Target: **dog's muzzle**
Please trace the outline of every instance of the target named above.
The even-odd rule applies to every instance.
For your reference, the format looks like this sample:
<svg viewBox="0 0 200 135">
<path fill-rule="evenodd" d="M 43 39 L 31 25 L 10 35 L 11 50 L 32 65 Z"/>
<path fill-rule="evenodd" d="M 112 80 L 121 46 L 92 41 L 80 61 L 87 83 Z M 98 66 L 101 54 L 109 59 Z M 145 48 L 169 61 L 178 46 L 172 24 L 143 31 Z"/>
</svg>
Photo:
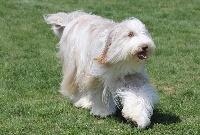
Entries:
<svg viewBox="0 0 200 135">
<path fill-rule="evenodd" d="M 137 57 L 142 60 L 147 59 L 147 53 L 148 45 L 145 44 L 140 47 L 141 49 L 142 50 L 137 53 Z"/>
</svg>

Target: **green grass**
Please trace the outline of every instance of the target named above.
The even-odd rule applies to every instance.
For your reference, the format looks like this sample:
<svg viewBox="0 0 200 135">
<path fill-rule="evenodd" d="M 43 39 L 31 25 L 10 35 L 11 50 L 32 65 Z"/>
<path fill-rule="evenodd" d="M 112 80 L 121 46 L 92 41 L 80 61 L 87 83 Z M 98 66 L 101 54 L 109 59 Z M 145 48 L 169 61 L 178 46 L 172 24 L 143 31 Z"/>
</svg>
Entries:
<svg viewBox="0 0 200 135">
<path fill-rule="evenodd" d="M 179 135 L 186 134 L 191 135 L 200 134 L 200 71 L 200 27 L 199 23 L 200 17 L 200 0 L 189 1 L 179 0 L 168 0 L 164 1 L 154 0 L 125 0 L 121 1 L 113 0 L 61 0 L 57 1 L 53 0 L 1 0 L 0 5 L 0 108 L 0 134 L 103 134 L 147 134 L 145 135 L 154 134 L 174 134 Z M 156 54 L 148 60 L 146 67 L 152 83 L 157 87 L 160 97 L 160 102 L 156 109 L 152 118 L 152 123 L 148 129 L 144 130 L 139 130 L 121 122 L 114 115 L 104 119 L 96 117 L 90 115 L 88 110 L 73 107 L 68 99 L 66 99 L 58 92 L 61 80 L 61 66 L 56 55 L 58 39 L 52 33 L 50 26 L 46 25 L 43 19 L 43 14 L 53 13 L 62 11 L 67 12 L 80 9 L 118 21 L 134 16 L 146 24 L 157 46 Z"/>
</svg>

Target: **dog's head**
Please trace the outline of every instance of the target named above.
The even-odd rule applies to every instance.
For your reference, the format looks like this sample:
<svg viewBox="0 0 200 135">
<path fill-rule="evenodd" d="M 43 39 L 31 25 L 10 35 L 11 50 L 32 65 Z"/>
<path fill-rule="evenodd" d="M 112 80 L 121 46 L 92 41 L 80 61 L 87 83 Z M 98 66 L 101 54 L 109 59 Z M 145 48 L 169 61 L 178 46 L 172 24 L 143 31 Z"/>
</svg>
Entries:
<svg viewBox="0 0 200 135">
<path fill-rule="evenodd" d="M 145 26 L 142 22 L 135 18 L 131 18 L 115 25 L 109 33 L 105 48 L 101 56 L 96 59 L 102 64 L 108 64 L 117 63 L 121 61 L 132 61 L 140 63 L 144 63 L 147 58 L 154 52 L 155 48 L 155 46 L 153 41 Z"/>
</svg>

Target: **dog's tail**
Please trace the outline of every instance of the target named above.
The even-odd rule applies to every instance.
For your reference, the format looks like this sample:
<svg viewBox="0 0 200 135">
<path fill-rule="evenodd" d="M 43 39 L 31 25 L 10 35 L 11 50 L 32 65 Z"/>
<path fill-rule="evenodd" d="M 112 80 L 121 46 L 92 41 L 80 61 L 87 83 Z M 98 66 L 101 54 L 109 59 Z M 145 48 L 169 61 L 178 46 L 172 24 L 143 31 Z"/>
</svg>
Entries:
<svg viewBox="0 0 200 135">
<path fill-rule="evenodd" d="M 61 37 L 63 33 L 64 28 L 66 27 L 68 23 L 72 21 L 72 20 L 77 18 L 83 15 L 86 15 L 87 13 L 80 11 L 74 11 L 76 12 L 69 13 L 69 14 L 61 12 L 54 14 L 48 14 L 44 15 L 44 18 L 47 24 L 50 24 L 52 27 L 52 29 L 58 38 L 62 38 Z"/>
</svg>

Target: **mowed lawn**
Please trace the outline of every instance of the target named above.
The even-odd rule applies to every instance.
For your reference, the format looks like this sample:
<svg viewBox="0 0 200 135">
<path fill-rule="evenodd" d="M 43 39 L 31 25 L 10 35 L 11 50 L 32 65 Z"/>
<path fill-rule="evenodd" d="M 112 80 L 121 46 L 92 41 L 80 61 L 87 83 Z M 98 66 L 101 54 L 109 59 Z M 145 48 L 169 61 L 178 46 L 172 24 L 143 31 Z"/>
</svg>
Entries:
<svg viewBox="0 0 200 135">
<path fill-rule="evenodd" d="M 17 134 L 21 135 L 58 134 L 89 134 L 116 135 L 120 134 L 163 135 L 196 135 L 200 134 L 200 0 L 194 0 L 190 1 L 182 0 L 167 0 L 165 1 L 155 0 L 77 0 L 1 0 L 0 3 L 0 135 Z M 59 92 L 62 75 L 62 71 L 60 61 L 56 54 L 58 50 L 56 47 L 58 40 L 53 34 L 49 26 L 44 23 L 43 16 L 44 14 L 60 12 L 68 12 L 81 9 L 116 21 L 120 21 L 133 16 L 145 23 L 154 40 L 157 47 L 156 52 L 152 57 L 148 59 L 146 66 L 151 81 L 158 90 L 160 97 L 160 102 L 154 112 L 151 125 L 146 130 L 139 130 L 126 123 L 122 123 L 118 117 L 112 116 L 102 119 L 98 117 L 91 116 L 88 110 L 73 107 L 70 101 L 62 96 Z"/>
</svg>

